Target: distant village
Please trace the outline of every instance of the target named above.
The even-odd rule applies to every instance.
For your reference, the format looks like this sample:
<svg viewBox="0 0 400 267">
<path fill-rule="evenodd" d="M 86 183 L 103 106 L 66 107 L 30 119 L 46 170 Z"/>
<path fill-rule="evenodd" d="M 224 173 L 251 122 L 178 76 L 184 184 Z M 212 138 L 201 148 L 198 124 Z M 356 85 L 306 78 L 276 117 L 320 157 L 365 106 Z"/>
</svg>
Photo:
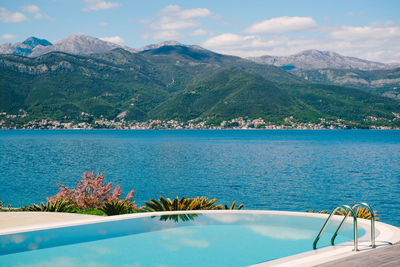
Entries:
<svg viewBox="0 0 400 267">
<path fill-rule="evenodd" d="M 102 118 L 89 122 L 83 120 L 92 115 L 82 112 L 81 117 L 82 120 L 70 120 L 66 122 L 62 122 L 55 120 L 46 119 L 36 120 L 30 120 L 28 115 L 25 111 L 21 110 L 18 114 L 14 114 L 0 113 L 0 129 L 119 129 L 123 130 L 167 129 L 355 129 L 359 128 L 356 123 L 340 119 L 332 120 L 328 120 L 321 118 L 319 123 L 303 122 L 299 122 L 295 120 L 293 116 L 285 118 L 283 123 L 279 124 L 275 124 L 267 121 L 261 118 L 251 119 L 241 117 L 230 120 L 222 121 L 218 123 L 210 123 L 208 119 L 196 119 L 185 122 L 181 122 L 174 120 L 150 120 L 142 122 L 132 121 L 127 121 L 123 118 L 118 118 L 115 120 L 111 120 L 101 117 Z M 369 116 L 363 121 L 368 122 L 368 129 L 400 129 L 400 127 L 393 127 L 382 125 L 382 122 L 391 122 L 386 119 Z M 400 119 L 400 114 L 394 114 L 396 119 Z M 373 122 L 377 122 L 375 126 Z"/>
</svg>

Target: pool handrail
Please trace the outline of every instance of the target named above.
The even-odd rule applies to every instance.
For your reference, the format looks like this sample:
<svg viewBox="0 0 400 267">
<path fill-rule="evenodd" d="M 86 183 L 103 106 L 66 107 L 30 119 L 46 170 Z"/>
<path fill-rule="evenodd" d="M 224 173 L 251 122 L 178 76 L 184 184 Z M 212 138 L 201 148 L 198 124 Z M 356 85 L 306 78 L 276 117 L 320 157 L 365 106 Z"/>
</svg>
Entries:
<svg viewBox="0 0 400 267">
<path fill-rule="evenodd" d="M 373 210 L 370 206 L 370 205 L 364 202 L 360 202 L 353 205 L 352 208 L 356 213 L 358 211 L 354 209 L 361 206 L 368 208 L 367 209 L 369 210 L 371 217 L 370 219 L 371 223 L 371 247 L 374 248 L 376 247 L 375 242 L 375 215 Z"/>
<path fill-rule="evenodd" d="M 344 222 L 347 218 L 350 213 L 352 213 L 353 217 L 353 225 L 354 245 L 354 251 L 358 251 L 358 238 L 357 217 L 353 209 L 348 205 L 340 205 L 335 208 L 330 214 L 326 220 L 319 233 L 315 239 L 313 243 L 313 249 L 316 249 L 318 241 L 325 230 L 328 224 L 332 217 L 339 208 L 343 209 L 347 211 L 347 213 L 345 217 L 340 224 L 334 235 L 331 240 L 331 244 L 333 239 L 334 242 L 334 239 L 340 230 Z"/>
</svg>

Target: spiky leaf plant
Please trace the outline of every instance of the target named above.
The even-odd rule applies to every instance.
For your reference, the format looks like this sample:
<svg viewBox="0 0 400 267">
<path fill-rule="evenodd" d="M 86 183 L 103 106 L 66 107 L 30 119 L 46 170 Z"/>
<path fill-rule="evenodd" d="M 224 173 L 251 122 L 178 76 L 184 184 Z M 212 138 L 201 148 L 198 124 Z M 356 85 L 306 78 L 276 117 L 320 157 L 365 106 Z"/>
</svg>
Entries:
<svg viewBox="0 0 400 267">
<path fill-rule="evenodd" d="M 371 219 L 371 214 L 367 207 L 358 207 L 356 211 L 355 211 L 357 218 L 367 219 Z M 345 216 L 347 213 L 348 212 L 344 209 L 341 209 L 335 212 L 336 215 L 341 215 Z M 380 218 L 376 217 L 377 213 L 377 211 L 374 211 L 375 221 L 379 221 L 379 219 Z M 349 216 L 353 216 L 351 212 Z"/>
<path fill-rule="evenodd" d="M 170 220 L 176 222 L 176 223 L 180 221 L 184 222 L 189 221 L 193 221 L 194 219 L 195 218 L 199 216 L 199 214 L 178 214 L 174 215 L 164 215 L 160 216 L 160 221 L 166 221 Z"/>
<path fill-rule="evenodd" d="M 229 207 L 226 205 L 224 205 L 224 209 L 227 210 L 235 210 L 236 205 L 236 201 L 233 201 L 232 205 Z M 240 210 L 242 207 L 243 209 L 243 206 L 245 205 L 241 204 L 236 208 L 236 210 Z"/>
<path fill-rule="evenodd" d="M 131 201 L 125 200 L 115 200 L 113 201 L 105 202 L 103 205 L 100 209 L 101 210 L 106 214 L 109 216 L 116 215 L 131 213 L 134 209 L 134 207 L 136 206 L 132 205 Z"/>
<path fill-rule="evenodd" d="M 70 201 L 66 201 L 60 199 L 53 202 L 47 202 L 47 204 L 41 203 L 40 205 L 34 204 L 31 206 L 26 206 L 21 208 L 22 211 L 37 211 L 56 212 L 68 212 L 72 210 L 74 206 Z"/>
<path fill-rule="evenodd" d="M 157 211 L 165 211 L 188 210 L 217 210 L 222 209 L 222 205 L 215 205 L 217 200 L 213 199 L 209 200 L 207 197 L 187 198 L 182 197 L 180 200 L 178 196 L 173 200 L 168 198 L 160 197 L 159 201 L 152 198 L 150 202 L 145 201 L 146 206 L 143 207 L 144 210 L 152 212 Z"/>
</svg>

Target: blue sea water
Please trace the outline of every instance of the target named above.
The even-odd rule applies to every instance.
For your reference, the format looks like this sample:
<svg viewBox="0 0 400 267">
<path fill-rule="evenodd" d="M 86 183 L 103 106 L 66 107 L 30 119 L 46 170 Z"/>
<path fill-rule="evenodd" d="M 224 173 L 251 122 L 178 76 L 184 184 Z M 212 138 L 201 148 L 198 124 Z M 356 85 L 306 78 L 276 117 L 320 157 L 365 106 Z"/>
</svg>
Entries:
<svg viewBox="0 0 400 267">
<path fill-rule="evenodd" d="M 107 181 L 121 185 L 124 193 L 135 188 L 135 199 L 140 206 L 152 198 L 183 196 L 187 197 L 204 196 L 217 199 L 222 203 L 230 203 L 234 200 L 245 205 L 245 209 L 263 209 L 301 211 L 308 209 L 331 209 L 340 204 L 350 204 L 361 201 L 367 202 L 376 210 L 381 221 L 400 226 L 400 131 L 348 130 L 158 130 L 123 131 L 113 130 L 71 130 L 59 131 L 1 130 L 0 135 L 0 200 L 15 207 L 42 201 L 58 192 L 57 182 L 73 188 L 84 171 L 103 172 Z"/>
</svg>

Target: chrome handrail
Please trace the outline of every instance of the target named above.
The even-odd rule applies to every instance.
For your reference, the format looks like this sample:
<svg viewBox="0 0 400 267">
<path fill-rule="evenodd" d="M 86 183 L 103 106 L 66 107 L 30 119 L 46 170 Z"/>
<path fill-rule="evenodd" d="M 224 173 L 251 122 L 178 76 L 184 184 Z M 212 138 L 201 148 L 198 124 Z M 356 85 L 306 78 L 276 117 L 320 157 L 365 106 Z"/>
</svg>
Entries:
<svg viewBox="0 0 400 267">
<path fill-rule="evenodd" d="M 327 226 L 332 217 L 339 208 L 346 209 L 347 213 L 345 217 L 340 224 L 334 235 L 334 237 L 336 237 L 335 235 L 337 235 L 341 228 L 345 220 L 351 212 L 353 215 L 353 219 L 354 249 L 356 251 L 358 251 L 358 245 L 357 224 L 357 217 L 354 211 L 350 206 L 346 205 L 340 205 L 335 208 L 330 214 L 321 229 L 319 233 L 315 239 L 313 243 L 313 249 L 316 249 L 317 244 L 320 238 Z M 332 237 L 331 242 L 332 244 L 332 239 L 334 242 L 334 238 L 333 239 Z"/>
<path fill-rule="evenodd" d="M 375 242 L 375 216 L 373 211 L 369 204 L 368 204 L 364 202 L 360 202 L 362 203 L 357 203 L 351 207 L 356 212 L 355 208 L 361 206 L 366 207 L 369 211 L 371 215 L 371 247 L 374 248 L 376 247 Z"/>
</svg>

